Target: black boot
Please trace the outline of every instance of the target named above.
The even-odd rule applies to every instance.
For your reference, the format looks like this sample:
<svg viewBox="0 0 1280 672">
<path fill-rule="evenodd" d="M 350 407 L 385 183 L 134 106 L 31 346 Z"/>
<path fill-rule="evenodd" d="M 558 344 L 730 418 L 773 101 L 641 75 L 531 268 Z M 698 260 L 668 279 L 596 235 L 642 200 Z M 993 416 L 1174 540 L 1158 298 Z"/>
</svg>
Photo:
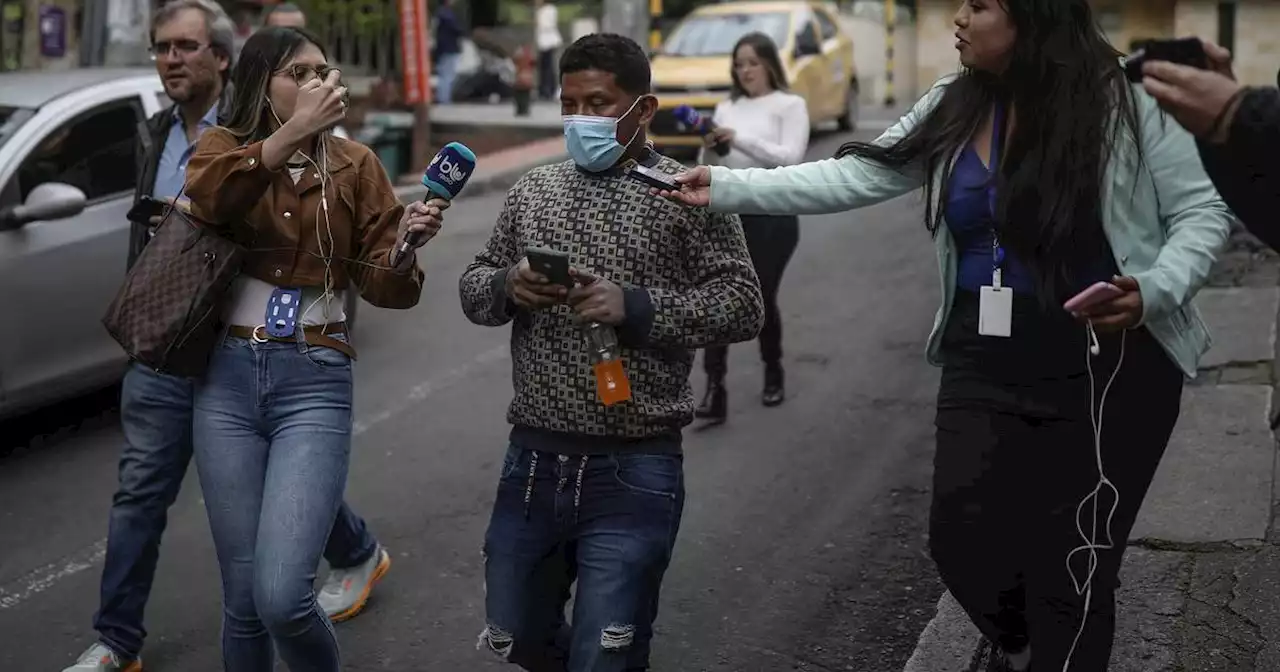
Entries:
<svg viewBox="0 0 1280 672">
<path fill-rule="evenodd" d="M 711 377 L 708 381 L 706 392 L 701 404 L 695 411 L 695 417 L 710 421 L 706 424 L 720 424 L 725 422 L 727 417 L 727 391 L 724 385 L 723 378 Z"/>
<path fill-rule="evenodd" d="M 766 363 L 764 388 L 762 394 L 762 404 L 768 407 L 773 407 L 782 404 L 785 398 L 784 370 L 779 362 Z"/>
</svg>

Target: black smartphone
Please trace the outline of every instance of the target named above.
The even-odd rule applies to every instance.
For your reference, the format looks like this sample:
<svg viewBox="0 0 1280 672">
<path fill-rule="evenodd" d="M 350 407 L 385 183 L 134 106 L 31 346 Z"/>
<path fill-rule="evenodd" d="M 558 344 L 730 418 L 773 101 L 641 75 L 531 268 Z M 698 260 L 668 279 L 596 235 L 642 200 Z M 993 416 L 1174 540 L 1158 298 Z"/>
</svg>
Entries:
<svg viewBox="0 0 1280 672">
<path fill-rule="evenodd" d="M 672 191 L 679 191 L 679 186 L 671 175 L 651 169 L 639 164 L 637 164 L 628 171 L 628 175 L 653 187 L 660 189 Z"/>
<path fill-rule="evenodd" d="M 170 205 L 163 201 L 155 199 L 149 196 L 141 196 L 125 216 L 129 221 L 150 226 L 152 217 L 162 216 Z"/>
<path fill-rule="evenodd" d="M 1198 38 L 1191 38 L 1145 40 L 1135 43 L 1136 50 L 1126 58 L 1125 64 L 1126 76 L 1131 82 L 1140 83 L 1143 79 L 1142 67 L 1148 61 L 1165 61 L 1202 69 L 1208 69 L 1208 59 L 1201 42 Z"/>
<path fill-rule="evenodd" d="M 551 283 L 571 288 L 575 285 L 569 270 L 569 254 L 548 248 L 529 246 L 526 251 L 526 256 L 532 269 L 536 272 L 548 278 Z"/>
</svg>

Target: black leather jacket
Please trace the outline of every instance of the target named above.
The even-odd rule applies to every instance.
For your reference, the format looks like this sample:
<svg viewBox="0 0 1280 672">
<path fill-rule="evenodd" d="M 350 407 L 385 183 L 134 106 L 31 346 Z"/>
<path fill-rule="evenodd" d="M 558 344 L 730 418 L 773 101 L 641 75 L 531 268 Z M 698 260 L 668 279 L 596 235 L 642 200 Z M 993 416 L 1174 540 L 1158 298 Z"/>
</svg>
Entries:
<svg viewBox="0 0 1280 672">
<path fill-rule="evenodd" d="M 135 154 L 137 165 L 136 173 L 139 177 L 135 190 L 133 201 L 135 205 L 143 196 L 152 196 L 159 162 L 164 150 L 172 124 L 171 124 L 176 104 L 156 113 L 144 122 L 139 122 L 138 135 L 139 147 Z M 149 226 L 131 222 L 130 238 L 127 267 L 131 268 L 149 239 Z M 230 85 L 224 88 L 218 104 L 218 121 L 222 124 L 230 110 Z"/>
<path fill-rule="evenodd" d="M 1243 98 L 1231 125 L 1227 142 L 1222 145 L 1212 145 L 1202 141 L 1197 144 L 1207 172 L 1226 203 L 1251 233 L 1274 249 L 1280 251 L 1280 220 L 1276 213 L 1280 212 L 1280 90 L 1268 87 L 1251 89 Z"/>
</svg>

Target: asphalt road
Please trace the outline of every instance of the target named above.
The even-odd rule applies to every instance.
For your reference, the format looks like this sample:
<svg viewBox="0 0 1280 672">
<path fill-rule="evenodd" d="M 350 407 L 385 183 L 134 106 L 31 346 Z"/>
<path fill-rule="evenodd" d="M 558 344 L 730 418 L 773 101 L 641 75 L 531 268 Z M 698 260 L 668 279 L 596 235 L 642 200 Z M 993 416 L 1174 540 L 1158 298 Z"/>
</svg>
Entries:
<svg viewBox="0 0 1280 672">
<path fill-rule="evenodd" d="M 917 195 L 856 213 L 803 219 L 800 245 L 782 287 L 789 400 L 776 410 L 758 404 L 762 373 L 754 343 L 736 346 L 731 354 L 731 418 L 725 426 L 686 434 L 688 502 L 674 562 L 666 580 L 653 661 L 655 672 L 823 670 L 896 670 L 904 664 L 942 589 L 924 550 L 936 372 L 924 362 L 922 351 L 938 296 L 932 246 L 922 226 Z M 362 307 L 357 335 L 357 427 L 348 498 L 394 555 L 394 565 L 362 616 L 338 627 L 347 670 L 506 670 L 473 648 L 484 621 L 480 546 L 505 445 L 505 407 L 511 396 L 507 330 L 473 327 L 459 312 L 457 276 L 488 235 L 502 196 L 496 194 L 459 201 L 449 213 L 445 232 L 424 250 L 427 283 L 422 304 L 408 313 Z M 25 445 L 0 462 L 0 668 L 58 672 L 91 641 L 107 509 L 115 485 L 119 432 L 106 394 L 62 406 L 42 416 L 0 425 L 0 441 Z M 219 579 L 194 468 L 171 518 L 148 616 L 147 670 L 188 672 L 219 671 Z M 816 137 L 811 156 L 829 156 L 843 137 Z"/>
</svg>

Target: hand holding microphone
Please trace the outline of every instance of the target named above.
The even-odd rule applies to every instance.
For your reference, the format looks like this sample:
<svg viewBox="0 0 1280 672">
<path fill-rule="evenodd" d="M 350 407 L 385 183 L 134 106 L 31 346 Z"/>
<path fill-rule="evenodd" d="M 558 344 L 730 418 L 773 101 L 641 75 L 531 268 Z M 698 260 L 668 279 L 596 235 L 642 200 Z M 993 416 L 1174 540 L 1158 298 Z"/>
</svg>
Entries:
<svg viewBox="0 0 1280 672">
<path fill-rule="evenodd" d="M 717 131 L 721 130 L 710 118 L 704 117 L 695 109 L 688 105 L 680 105 L 673 110 L 673 115 L 678 122 L 692 129 L 703 137 L 708 146 L 720 156 L 726 156 L 730 150 L 730 137 L 725 137 Z M 713 136 L 709 141 L 706 136 Z"/>
<path fill-rule="evenodd" d="M 443 224 L 442 213 L 451 205 L 450 201 L 439 198 L 430 198 L 425 201 L 416 201 L 407 205 L 399 225 L 398 239 L 409 245 L 409 249 L 416 249 L 432 239 L 439 231 Z M 397 262 L 392 265 L 397 272 L 406 272 L 411 264 L 412 256 L 403 252 L 397 247 L 393 252 L 393 256 L 398 256 Z"/>
<path fill-rule="evenodd" d="M 442 213 L 463 188 L 474 171 L 476 160 L 475 154 L 463 144 L 451 141 L 433 159 L 424 173 L 422 183 L 428 192 L 421 202 L 415 202 L 407 206 L 399 228 L 399 242 L 391 253 L 391 266 L 398 271 L 407 270 L 411 258 L 410 251 L 422 246 L 439 231 L 442 224 Z"/>
</svg>

